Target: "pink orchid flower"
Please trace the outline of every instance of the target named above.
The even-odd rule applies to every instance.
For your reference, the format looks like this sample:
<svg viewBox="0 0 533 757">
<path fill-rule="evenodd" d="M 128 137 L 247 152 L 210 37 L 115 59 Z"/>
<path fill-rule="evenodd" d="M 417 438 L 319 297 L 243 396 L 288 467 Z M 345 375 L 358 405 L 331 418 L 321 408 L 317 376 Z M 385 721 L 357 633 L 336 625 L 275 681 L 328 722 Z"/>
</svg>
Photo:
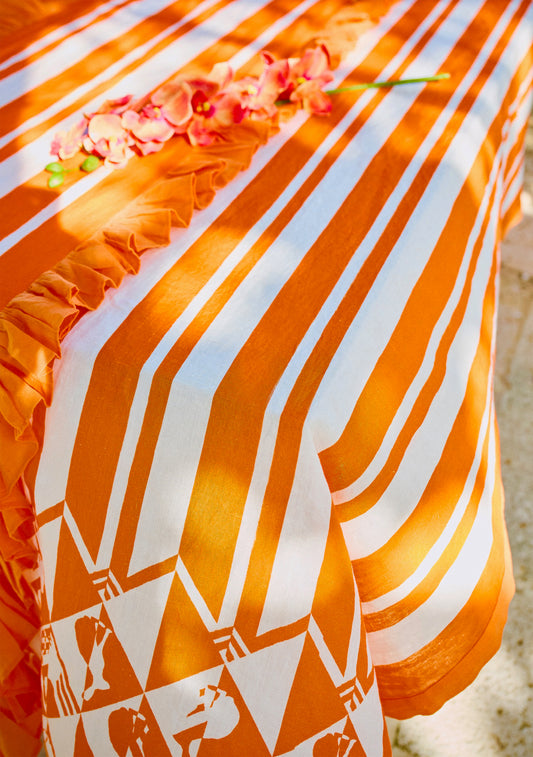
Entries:
<svg viewBox="0 0 533 757">
<path fill-rule="evenodd" d="M 213 66 L 208 76 L 189 80 L 188 83 L 194 92 L 199 91 L 203 92 L 209 99 L 224 90 L 226 90 L 233 80 L 234 73 L 230 65 L 226 62 L 219 62 Z"/>
<path fill-rule="evenodd" d="M 218 94 L 210 98 L 202 91 L 198 90 L 193 94 L 192 101 L 193 115 L 187 130 L 187 135 L 192 144 L 206 146 L 212 144 L 216 137 L 221 135 L 221 131 L 230 126 L 241 122 L 245 115 L 245 110 L 242 106 L 238 93 L 222 91 Z"/>
<path fill-rule="evenodd" d="M 163 85 L 154 92 L 151 97 L 151 104 L 156 108 L 160 109 L 161 116 L 173 127 L 175 134 L 184 133 L 192 115 L 192 107 L 191 102 L 193 91 L 187 82 L 180 80 L 176 80 Z"/>
<path fill-rule="evenodd" d="M 136 147 L 143 156 L 160 150 L 165 142 L 169 140 L 174 134 L 174 128 L 163 116 L 160 108 L 151 104 L 147 104 L 139 113 L 132 110 L 126 110 L 122 116 L 122 126 L 132 135 Z"/>
<path fill-rule="evenodd" d="M 291 101 L 297 102 L 303 108 L 308 112 L 315 115 L 327 115 L 331 112 L 332 104 L 328 95 L 323 92 L 319 83 L 315 80 L 310 80 L 302 83 L 293 91 L 290 97 Z"/>
<path fill-rule="evenodd" d="M 283 97 L 283 93 L 291 86 L 290 81 L 290 71 L 289 60 L 285 59 L 277 60 L 267 51 L 262 51 L 261 55 L 263 60 L 264 66 L 263 72 L 259 80 L 259 87 L 262 100 L 270 103 L 274 106 L 271 115 L 275 112 L 275 102 Z"/>
<path fill-rule="evenodd" d="M 126 95 L 119 98 L 104 101 L 104 102 L 96 112 L 91 115 L 112 113 L 120 115 L 129 108 L 130 104 L 133 99 L 133 95 Z"/>
<path fill-rule="evenodd" d="M 321 89 L 334 78 L 329 68 L 330 62 L 329 54 L 324 44 L 312 49 L 306 50 L 300 59 L 289 59 L 289 99 L 299 104 L 310 113 L 321 115 L 327 115 L 331 110 L 331 102 L 329 98 Z"/>
<path fill-rule="evenodd" d="M 109 167 L 119 168 L 125 166 L 130 157 L 134 155 L 130 145 L 135 141 L 123 127 L 121 117 L 117 114 L 96 114 L 89 120 L 88 133 L 83 142 L 84 149 L 91 154 L 95 154 L 104 158 L 104 164 Z"/>
<path fill-rule="evenodd" d="M 83 140 L 87 133 L 88 119 L 85 117 L 67 131 L 60 131 L 56 133 L 52 141 L 51 146 L 50 153 L 57 156 L 60 160 L 65 160 L 74 156 L 82 148 Z"/>
<path fill-rule="evenodd" d="M 262 53 L 266 66 L 260 78 L 252 77 L 246 77 L 231 83 L 229 89 L 236 93 L 246 114 L 250 113 L 257 118 L 269 118 L 275 116 L 277 109 L 275 104 L 281 92 L 287 88 L 289 68 L 287 60 L 277 61 L 267 53 Z"/>
<path fill-rule="evenodd" d="M 191 144 L 205 146 L 213 143 L 222 130 L 233 124 L 240 123 L 246 114 L 246 110 L 241 103 L 241 99 L 238 93 L 229 87 L 233 78 L 233 71 L 227 63 L 216 63 L 208 77 L 188 81 L 194 93 L 191 99 L 192 117 L 186 131 Z"/>
</svg>

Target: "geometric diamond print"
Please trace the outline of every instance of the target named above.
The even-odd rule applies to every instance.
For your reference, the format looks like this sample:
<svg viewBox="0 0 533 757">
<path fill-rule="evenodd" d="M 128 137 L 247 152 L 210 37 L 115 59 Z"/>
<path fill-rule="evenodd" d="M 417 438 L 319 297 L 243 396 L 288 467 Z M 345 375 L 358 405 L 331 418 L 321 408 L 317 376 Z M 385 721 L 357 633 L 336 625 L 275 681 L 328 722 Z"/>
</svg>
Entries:
<svg viewBox="0 0 533 757">
<path fill-rule="evenodd" d="M 358 705 L 362 703 L 364 698 L 358 687 L 356 679 L 351 681 L 338 688 L 339 696 L 345 707 L 348 713 L 353 712 Z"/>
<path fill-rule="evenodd" d="M 326 730 L 346 717 L 346 711 L 339 700 L 338 693 L 311 637 L 307 634 L 285 710 L 274 754 L 281 755 L 294 749 L 302 742 L 307 740 L 318 731 Z"/>
<path fill-rule="evenodd" d="M 227 663 L 227 669 L 238 689 L 265 743 L 271 752 L 274 750 L 300 659 L 306 635 L 301 634 L 295 637 L 277 643 L 258 651 Z M 278 675 L 271 675 L 271 670 L 276 670 Z"/>
<path fill-rule="evenodd" d="M 126 653 L 141 686 L 145 687 L 151 663 L 151 655 L 156 645 L 174 573 L 170 573 L 119 594 L 106 601 L 106 610 L 113 625 L 115 634 Z M 141 624 L 139 620 L 139 608 L 143 608 L 143 616 Z"/>
<path fill-rule="evenodd" d="M 111 570 L 107 569 L 90 574 L 94 584 L 94 585 L 102 601 L 108 600 L 124 592 Z"/>
<path fill-rule="evenodd" d="M 212 635 L 213 640 L 218 651 L 221 657 L 224 662 L 230 662 L 234 660 L 250 654 L 250 653 L 240 635 L 235 628 L 230 627 L 225 629 L 221 629 Z"/>
</svg>

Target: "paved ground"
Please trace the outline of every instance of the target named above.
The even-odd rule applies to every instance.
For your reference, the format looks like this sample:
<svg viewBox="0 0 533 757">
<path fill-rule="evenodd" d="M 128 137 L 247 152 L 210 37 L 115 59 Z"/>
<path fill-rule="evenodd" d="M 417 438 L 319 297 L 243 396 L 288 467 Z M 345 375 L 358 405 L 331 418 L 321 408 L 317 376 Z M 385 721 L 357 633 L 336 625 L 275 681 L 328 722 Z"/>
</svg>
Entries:
<svg viewBox="0 0 533 757">
<path fill-rule="evenodd" d="M 390 721 L 394 757 L 533 757 L 533 355 L 533 118 L 529 133 L 525 188 L 523 196 L 524 220 L 508 236 L 503 246 L 495 389 L 501 439 L 503 475 L 506 494 L 506 513 L 514 561 L 517 590 L 511 609 L 501 649 L 480 674 L 475 683 L 432 716 L 414 718 L 401 724 Z"/>
</svg>

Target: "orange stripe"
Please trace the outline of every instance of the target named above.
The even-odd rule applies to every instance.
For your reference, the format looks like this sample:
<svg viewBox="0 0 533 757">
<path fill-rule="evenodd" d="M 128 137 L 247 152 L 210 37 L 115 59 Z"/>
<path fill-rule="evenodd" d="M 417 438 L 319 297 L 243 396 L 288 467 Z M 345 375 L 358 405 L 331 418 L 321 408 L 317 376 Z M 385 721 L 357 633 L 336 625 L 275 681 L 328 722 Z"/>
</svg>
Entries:
<svg viewBox="0 0 533 757">
<path fill-rule="evenodd" d="M 490 378 L 490 355 L 492 340 L 492 321 L 494 314 L 496 262 L 494 262 L 485 301 L 480 341 L 470 374 L 466 396 L 442 455 L 422 498 L 408 520 L 382 549 L 366 558 L 352 562 L 362 601 L 369 601 L 400 585 L 413 573 L 439 537 L 453 514 L 463 490 L 477 446 L 476 430 L 479 426 L 485 409 L 485 398 Z M 493 465 L 493 459 L 488 458 L 490 429 L 486 431 L 479 468 L 468 506 L 443 554 L 418 585 L 408 596 L 383 612 L 365 616 L 365 622 L 370 631 L 394 624 L 417 608 L 436 588 L 445 573 L 453 563 L 469 534 L 479 508 L 485 485 L 488 465 Z M 471 438 L 470 448 L 462 449 L 461 443 L 465 436 Z M 428 518 L 428 512 L 436 513 L 433 518 Z"/>
<path fill-rule="evenodd" d="M 123 182 L 124 174 L 120 171 L 105 179 L 81 198 L 62 211 L 59 218 L 53 217 L 23 239 L 0 258 L 0 307 L 25 289 L 42 273 L 55 265 L 73 249 L 79 241 L 86 239 L 94 233 L 138 194 L 144 191 L 189 152 L 182 139 L 170 141 L 161 152 L 141 158 L 133 157 L 127 167 L 129 182 Z M 58 192 L 46 187 L 48 175 L 44 172 L 17 188 L 0 200 L 0 236 L 4 237 L 16 230 L 54 200 Z M 278 0 L 266 7 L 262 12 L 239 27 L 240 33 L 237 40 L 233 32 L 228 34 L 195 59 L 194 65 L 202 65 L 206 70 L 224 51 L 223 60 L 236 53 L 240 46 L 274 21 L 273 14 L 278 5 L 280 15 L 287 13 L 287 5 L 295 5 L 294 0 Z M 78 180 L 79 174 L 67 174 L 64 189 Z M 285 31 L 293 41 L 297 35 L 299 25 L 297 21 L 294 29 Z M 65 167 L 78 166 L 79 157 L 65 163 Z M 323 19 L 323 11 L 320 12 L 317 23 Z M 204 13 L 197 21 L 205 20 Z"/>
<path fill-rule="evenodd" d="M 437 305 L 443 284 L 450 273 L 448 263 L 437 273 L 436 282 L 430 288 L 431 294 L 424 306 L 409 323 L 400 321 L 387 349 L 378 362 L 366 387 L 359 397 L 351 417 L 337 442 L 320 453 L 321 461 L 332 492 L 342 490 L 359 477 L 374 458 L 424 355 L 423 346 L 433 323 L 424 320 L 425 311 L 437 318 L 439 310 L 433 307 L 433 297 Z M 496 66 L 498 58 L 526 9 L 522 3 L 521 11 L 517 13 L 475 82 L 456 109 L 442 137 L 432 149 L 423 167 L 398 207 L 406 219 L 420 200 L 424 190 L 473 104 L 478 93 Z M 484 9 L 474 22 L 477 38 L 475 48 L 471 47 L 472 30 L 467 30 L 461 42 L 442 68 L 452 71 L 452 80 L 460 75 L 456 68 L 459 60 L 468 69 L 500 16 L 502 10 L 491 7 L 494 3 L 486 3 Z M 463 250 L 469 235 L 465 230 L 470 228 L 476 215 L 476 198 L 472 197 L 469 181 L 461 193 L 461 202 L 456 203 L 449 223 L 463 240 Z M 483 189 L 491 167 L 491 158 L 501 130 L 497 116 L 476 164 L 480 175 L 473 186 Z M 418 140 L 420 126 L 415 123 L 421 113 L 414 112 L 406 130 L 406 140 L 416 133 Z M 373 498 L 360 510 L 355 507 L 343 506 L 343 521 L 372 506 Z M 485 25 L 485 17 L 482 22 L 479 16 L 492 13 L 493 23 Z M 442 250 L 440 240 L 437 248 L 447 262 L 448 253 Z M 358 440 L 358 454 L 353 456 L 354 439 Z M 436 274 L 431 268 L 423 273 L 425 278 Z M 395 385 L 390 387 L 391 369 L 394 373 Z M 424 112 L 424 123 L 428 119 L 427 108 Z M 396 132 L 390 142 L 399 139 Z M 454 243 L 455 250 L 460 247 Z M 389 394 L 384 394 L 388 387 Z"/>
<path fill-rule="evenodd" d="M 341 672 L 345 677 L 351 638 L 355 619 L 360 612 L 352 571 L 346 569 L 349 557 L 341 528 L 332 510 L 330 516 L 330 524 L 322 563 L 314 594 L 311 613 L 318 626 L 326 644 Z M 363 671 L 366 676 L 367 667 Z"/>
<path fill-rule="evenodd" d="M 294 450 L 298 449 L 300 440 L 300 427 L 324 372 L 374 279 L 375 273 L 371 274 L 385 257 L 389 242 L 393 245 L 409 215 L 402 202 L 397 214 L 389 226 L 394 230 L 395 239 L 391 240 L 388 228 L 365 264 L 336 314 L 330 321 L 294 387 L 281 419 L 277 446 L 263 508 L 263 516 L 259 524 L 254 551 L 251 558 L 248 577 L 241 603 L 242 623 L 251 628 L 259 622 L 266 593 L 266 588 L 283 519 L 284 504 L 288 500 L 296 458 Z M 360 195 L 356 195 L 351 213 L 343 218 L 340 211 L 338 215 L 339 222 L 330 238 L 326 237 L 324 246 L 328 251 L 328 266 L 332 264 L 331 253 L 339 234 L 346 233 L 353 242 L 353 249 L 357 249 L 359 229 L 350 229 L 350 223 L 359 215 L 366 218 Z M 386 160 L 387 169 L 379 171 L 379 177 L 368 178 L 368 186 L 380 186 L 382 197 L 387 197 L 387 182 L 390 173 L 394 182 L 394 167 Z M 497 2 L 486 3 L 485 12 L 490 11 L 496 21 L 500 15 Z M 308 289 L 304 276 L 299 288 L 299 297 L 290 301 L 297 303 Z M 456 51 L 450 57 L 452 63 L 460 57 Z M 282 334 L 279 324 L 270 333 Z M 319 264 L 314 268 L 324 275 L 324 267 Z M 413 186 L 409 194 L 416 201 L 416 191 Z M 369 174 L 377 162 L 377 157 L 369 168 Z M 420 172 L 427 177 L 427 167 Z M 290 306 L 284 312 L 295 312 Z M 246 455 L 246 449 L 235 454 Z M 525 2 L 522 6 L 522 15 L 526 8 Z M 399 139 L 397 130 L 394 138 Z M 307 275 L 312 277 L 312 272 L 308 271 Z M 421 126 L 419 121 L 417 135 Z"/>
<path fill-rule="evenodd" d="M 6 104 L 0 110 L 1 135 L 9 133 L 15 124 L 23 123 L 42 112 L 68 94 L 100 74 L 127 54 L 155 36 L 172 24 L 178 21 L 195 7 L 196 3 L 191 0 L 181 0 L 144 20 L 114 40 L 94 49 L 82 60 L 35 88 Z M 136 69 L 155 54 L 166 47 L 185 33 L 203 22 L 231 0 L 222 0 L 218 4 L 161 41 L 140 59 L 133 62 L 107 81 L 98 85 L 73 104 L 38 127 L 29 131 L 23 138 L 19 137 L 0 151 L 0 159 L 4 159 L 22 146 L 32 141 L 45 130 L 68 114 L 82 109 L 86 102 L 107 90 L 113 84 L 121 80 L 125 74 Z M 145 93 L 134 93 L 140 95 Z"/>
<path fill-rule="evenodd" d="M 271 164 L 216 221 L 212 228 L 193 245 L 116 332 L 103 350 L 96 362 L 80 425 L 80 439 L 84 436 L 86 427 L 92 439 L 102 434 L 108 450 L 109 476 L 114 471 L 136 382 L 133 378 L 164 333 L 232 250 L 235 244 L 268 208 L 273 199 L 312 154 L 316 144 L 310 138 L 286 147 Z M 136 458 L 132 479 L 139 491 L 128 493 L 124 507 L 124 524 L 131 522 L 140 505 L 158 427 L 166 402 L 168 363 L 159 370 L 163 378 L 156 394 L 150 401 L 150 426 L 151 443 L 138 445 L 144 452 L 142 459 Z M 112 478 L 102 475 L 102 461 L 94 459 L 94 464 L 99 472 L 97 478 L 103 485 L 89 495 L 92 503 L 90 510 L 85 507 L 85 493 L 80 496 L 79 517 L 84 520 L 83 512 L 94 512 L 88 528 L 94 528 L 95 501 L 101 503 L 103 519 Z M 342 108 L 333 118 L 305 126 L 305 132 L 316 131 L 323 139 L 345 112 Z M 79 461 L 75 450 L 70 473 L 74 482 L 85 475 L 88 463 L 85 451 Z M 192 347 L 189 331 L 183 336 L 175 350 L 181 362 Z M 106 389 L 115 379 L 121 386 L 123 401 L 117 404 L 114 397 L 106 396 Z M 125 532 L 117 542 L 117 549 L 128 550 L 134 536 L 126 524 Z M 139 328 L 144 333 L 147 318 L 153 325 L 150 335 L 139 344 Z M 128 365 L 132 373 L 132 382 L 123 382 L 122 365 Z M 221 308 L 239 281 L 232 278 L 229 291 L 216 307 Z M 217 312 L 208 307 L 204 330 Z M 122 551 L 116 558 L 118 564 L 127 565 L 128 559 Z M 106 418 L 100 430 L 95 428 L 96 417 Z M 110 417 L 116 434 L 109 439 Z M 113 364 L 119 372 L 113 380 Z M 246 274 L 250 261 L 239 274 Z M 283 228 L 284 222 L 277 220 L 277 227 Z M 268 231 L 264 239 L 272 238 Z M 69 497 L 69 504 L 77 510 Z M 75 482 L 72 489 L 79 490 Z M 251 265 L 255 254 L 252 250 Z M 102 413 L 104 401 L 107 407 Z M 187 344 L 185 355 L 182 349 Z M 128 501 L 133 509 L 130 513 Z"/>
<path fill-rule="evenodd" d="M 82 7 L 78 8 L 78 12 L 74 14 L 70 2 L 68 6 L 69 19 L 56 23 L 57 14 L 48 13 L 44 20 L 41 16 L 40 33 L 35 27 L 39 24 L 34 24 L 30 27 L 26 27 L 17 32 L 15 39 L 14 51 L 8 55 L 4 55 L 4 48 L 0 56 L 0 60 L 6 60 L 13 55 L 21 58 L 2 70 L 2 76 L 7 76 L 25 68 L 29 63 L 37 61 L 71 36 L 72 33 L 63 29 L 64 25 L 75 22 L 76 18 L 83 17 L 94 10 L 94 6 L 102 5 L 102 0 L 93 0 L 89 3 L 83 3 Z M 102 13 L 94 20 L 79 24 L 74 33 L 78 33 L 89 28 L 94 24 L 108 18 L 135 0 L 123 0 L 123 2 Z M 23 58 L 19 57 L 25 52 L 27 48 L 54 31 L 59 32 L 58 36 L 51 42 L 43 46 L 36 52 Z M 65 4 L 61 2 L 63 14 L 65 11 Z"/>
<path fill-rule="evenodd" d="M 405 581 L 418 565 L 420 554 L 436 541 L 451 516 L 462 491 L 476 452 L 478 441 L 477 434 L 485 409 L 487 385 L 490 375 L 493 304 L 493 293 L 489 292 L 485 300 L 480 341 L 471 369 L 464 400 L 445 445 L 440 459 L 421 499 L 404 525 L 400 527 L 383 549 L 395 565 L 394 576 L 375 575 L 375 564 L 380 563 L 380 552 L 353 562 L 363 602 L 386 592 Z M 369 509 L 378 501 L 393 478 L 413 434 L 420 426 L 446 374 L 447 356 L 453 340 L 462 323 L 470 295 L 471 286 L 489 218 L 488 212 L 471 260 L 463 292 L 439 346 L 432 372 L 419 394 L 409 418 L 399 434 L 386 466 L 370 487 L 352 501 L 336 507 L 342 521 L 348 520 Z M 453 227 L 443 240 L 442 252 L 450 251 L 455 246 L 449 241 L 457 238 Z M 413 552 L 411 535 L 415 531 L 420 531 L 421 552 Z M 431 502 L 433 510 L 437 501 L 439 517 L 428 522 L 427 507 Z M 409 555 L 404 551 L 406 543 L 410 544 Z M 494 269 L 489 283 L 494 284 Z M 458 218 L 453 211 L 450 218 Z"/>
<path fill-rule="evenodd" d="M 102 4 L 102 0 L 69 0 L 65 3 L 60 0 L 43 0 L 43 2 L 31 3 L 24 0 L 12 0 L 11 15 L 7 25 L 5 15 L 3 21 L 5 25 L 3 29 L 2 42 L 0 49 L 0 61 L 6 60 L 15 55 L 22 53 L 31 44 L 78 18 L 87 14 Z M 126 5 L 132 0 L 128 0 L 122 5 Z"/>
<path fill-rule="evenodd" d="M 485 569 L 469 600 L 448 626 L 430 643 L 413 655 L 393 665 L 376 667 L 381 697 L 385 714 L 394 717 L 406 718 L 418 714 L 430 714 L 472 682 L 479 670 L 499 648 L 508 610 L 508 606 L 514 592 L 510 554 L 502 516 L 503 502 L 498 469 L 493 500 L 493 525 L 494 541 Z M 494 597 L 494 586 L 501 586 L 499 596 Z"/>
<path fill-rule="evenodd" d="M 62 516 L 64 509 L 64 502 L 60 502 L 48 508 L 37 516 L 37 522 L 38 528 L 41 528 L 48 523 Z"/>
</svg>

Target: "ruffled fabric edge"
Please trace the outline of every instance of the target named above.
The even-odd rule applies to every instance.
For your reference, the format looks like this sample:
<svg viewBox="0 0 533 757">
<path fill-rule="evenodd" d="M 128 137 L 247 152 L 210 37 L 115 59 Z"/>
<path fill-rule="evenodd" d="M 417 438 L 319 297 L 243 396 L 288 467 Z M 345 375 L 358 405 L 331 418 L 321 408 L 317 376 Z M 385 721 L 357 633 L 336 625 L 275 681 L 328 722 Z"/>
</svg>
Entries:
<svg viewBox="0 0 533 757">
<path fill-rule="evenodd" d="M 0 646 L 2 653 L 0 664 L 0 753 L 9 757 L 30 756 L 39 752 L 41 725 L 39 671 L 39 556 L 33 507 L 25 492 L 24 470 L 39 451 L 40 441 L 31 421 L 39 405 L 49 406 L 53 392 L 53 363 L 61 354 L 60 343 L 83 314 L 101 305 L 107 289 L 118 287 L 126 275 L 139 272 L 141 255 L 147 250 L 168 246 L 172 228 L 189 226 L 194 211 L 207 207 L 219 189 L 248 167 L 256 150 L 266 142 L 276 127 L 273 123 L 252 121 L 233 128 L 227 140 L 202 149 L 191 148 L 183 162 L 132 202 L 95 235 L 78 246 L 55 267 L 39 276 L 28 290 L 13 298 L 0 314 L 0 530 Z"/>
<path fill-rule="evenodd" d="M 39 276 L 27 290 L 13 298 L 0 313 L 0 520 L 0 646 L 3 650 L 0 665 L 0 753 L 6 757 L 34 757 L 41 749 L 40 651 L 40 561 L 34 510 L 24 482 L 24 471 L 40 451 L 40 441 L 32 422 L 38 408 L 51 405 L 53 390 L 53 364 L 61 355 L 60 342 L 83 315 L 101 304 L 108 289 L 118 287 L 127 274 L 139 272 L 141 255 L 147 250 L 168 246 L 172 227 L 188 227 L 194 211 L 207 207 L 219 189 L 250 164 L 253 154 L 277 129 L 277 117 L 270 121 L 250 121 L 231 128 L 224 136 L 224 140 L 206 148 L 190 147 L 184 160 L 118 214 L 95 235 L 78 246 L 57 265 Z M 334 68 L 365 30 L 376 24 L 397 0 L 361 1 L 333 16 L 325 28 L 310 41 L 328 45 Z"/>
</svg>

